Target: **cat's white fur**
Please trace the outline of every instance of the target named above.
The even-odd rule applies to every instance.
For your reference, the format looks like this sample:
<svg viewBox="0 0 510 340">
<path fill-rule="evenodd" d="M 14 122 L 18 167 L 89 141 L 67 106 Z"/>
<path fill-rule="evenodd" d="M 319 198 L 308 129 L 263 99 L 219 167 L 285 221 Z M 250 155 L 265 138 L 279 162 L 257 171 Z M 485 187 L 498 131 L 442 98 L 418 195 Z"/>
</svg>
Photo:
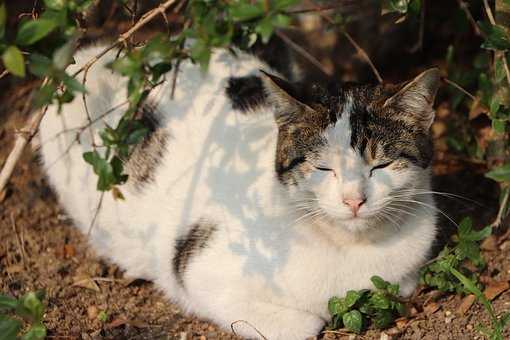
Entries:
<svg viewBox="0 0 510 340">
<path fill-rule="evenodd" d="M 235 324 L 236 332 L 246 337 L 260 338 L 253 326 L 269 339 L 303 339 L 317 334 L 329 319 L 327 304 L 329 297 L 344 295 L 347 290 L 371 288 L 370 277 L 376 275 L 400 284 L 403 295 L 409 295 L 415 287 L 417 270 L 426 258 L 434 238 L 436 220 L 433 210 L 422 208 L 396 219 L 370 219 L 391 190 L 401 188 L 429 188 L 429 172 L 413 167 L 399 171 L 388 168 L 378 170 L 369 178 L 369 168 L 349 144 L 349 105 L 335 126 L 327 131 L 331 147 L 321 160 L 336 172 L 316 171 L 289 194 L 276 178 L 274 167 L 277 128 L 271 110 L 266 107 L 248 114 L 233 110 L 225 92 L 227 77 L 259 74 L 259 68 L 268 68 L 252 57 L 242 54 L 236 58 L 226 52 L 216 52 L 212 57 L 208 73 L 203 75 L 198 67 L 186 61 L 181 64 L 174 99 L 170 98 L 171 80 L 158 87 L 149 95 L 169 136 L 165 154 L 155 171 L 154 180 L 139 188 L 128 183 L 120 188 L 126 200 L 115 200 L 110 193 L 106 193 L 90 235 L 90 242 L 98 253 L 119 264 L 128 275 L 150 279 L 186 311 L 211 320 L 228 330 L 236 320 L 248 321 Z M 81 153 L 92 150 L 89 130 L 80 130 L 88 121 L 82 100 L 78 97 L 59 114 L 51 107 L 41 124 L 41 153 L 47 175 L 60 201 L 79 228 L 87 234 L 102 195 L 96 189 L 97 177 L 83 159 Z M 87 84 L 87 103 L 92 120 L 126 99 L 126 80 L 104 68 L 116 55 L 110 52 L 89 70 Z M 206 247 L 193 257 L 184 275 L 184 285 L 180 284 L 174 274 L 172 265 L 177 237 L 185 237 L 191 226 L 199 221 L 206 221 L 216 227 Z M 294 204 L 304 187 L 316 193 L 322 207 L 332 218 L 301 218 L 299 207 Z M 342 196 L 358 194 L 362 191 L 368 198 L 367 203 L 360 208 L 360 218 L 352 218 L 350 211 L 342 202 Z M 125 110 L 125 105 L 93 124 L 95 144 L 101 143 L 97 133 L 108 122 L 113 125 Z M 102 49 L 95 47 L 80 51 L 76 57 L 77 64 L 70 67 L 71 73 Z M 431 195 L 421 195 L 420 200 L 426 204 L 434 205 Z M 81 131 L 79 143 L 75 143 L 76 133 Z"/>
</svg>

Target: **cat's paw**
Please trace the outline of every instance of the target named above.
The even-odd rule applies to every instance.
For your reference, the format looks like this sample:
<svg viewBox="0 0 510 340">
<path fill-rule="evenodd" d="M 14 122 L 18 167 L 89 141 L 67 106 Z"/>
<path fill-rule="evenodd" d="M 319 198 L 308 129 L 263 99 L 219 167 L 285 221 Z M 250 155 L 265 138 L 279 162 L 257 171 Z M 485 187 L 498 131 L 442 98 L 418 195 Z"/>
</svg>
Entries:
<svg viewBox="0 0 510 340">
<path fill-rule="evenodd" d="M 275 339 L 288 339 L 303 340 L 312 337 L 317 336 L 323 328 L 325 324 L 324 320 L 318 316 L 308 313 L 295 310 L 286 313 L 285 318 L 278 318 L 274 326 L 276 327 L 275 332 Z"/>
<path fill-rule="evenodd" d="M 252 318 L 247 321 L 241 320 L 237 321 L 232 324 L 235 333 L 250 339 L 292 340 L 303 340 L 318 335 L 325 325 L 325 321 L 321 318 L 313 314 L 291 309 L 284 309 L 273 313 L 269 313 L 256 320 Z"/>
<path fill-rule="evenodd" d="M 400 290 L 399 292 L 402 297 L 406 298 L 412 295 L 415 290 L 417 286 L 418 280 L 417 278 L 413 276 L 414 277 L 407 277 L 400 282 L 399 287 L 400 285 Z"/>
</svg>

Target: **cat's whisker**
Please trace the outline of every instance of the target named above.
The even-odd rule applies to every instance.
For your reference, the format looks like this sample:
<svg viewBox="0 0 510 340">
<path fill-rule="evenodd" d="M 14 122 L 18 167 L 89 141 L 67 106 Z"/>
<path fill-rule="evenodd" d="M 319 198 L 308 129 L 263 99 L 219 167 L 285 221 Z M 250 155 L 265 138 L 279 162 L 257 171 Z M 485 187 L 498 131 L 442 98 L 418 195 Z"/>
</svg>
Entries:
<svg viewBox="0 0 510 340">
<path fill-rule="evenodd" d="M 408 200 L 395 200 L 397 201 L 405 203 L 415 203 L 423 206 L 430 209 L 438 212 L 446 218 L 453 224 L 458 228 L 459 227 L 457 223 L 448 215 L 440 209 L 432 205 L 419 201 L 415 200 L 411 200 L 407 199 Z"/>
</svg>

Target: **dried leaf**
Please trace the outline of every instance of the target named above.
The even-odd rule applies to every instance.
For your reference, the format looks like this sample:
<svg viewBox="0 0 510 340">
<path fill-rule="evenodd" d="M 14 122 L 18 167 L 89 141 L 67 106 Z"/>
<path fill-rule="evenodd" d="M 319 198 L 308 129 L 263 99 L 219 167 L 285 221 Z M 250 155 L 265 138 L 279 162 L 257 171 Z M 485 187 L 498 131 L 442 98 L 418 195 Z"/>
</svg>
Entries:
<svg viewBox="0 0 510 340">
<path fill-rule="evenodd" d="M 464 298 L 459 306 L 456 311 L 457 314 L 461 316 L 462 316 L 469 310 L 476 300 L 476 296 L 472 294 L 468 295 Z"/>
<path fill-rule="evenodd" d="M 484 292 L 485 297 L 490 301 L 494 299 L 502 293 L 509 289 L 510 285 L 508 281 L 501 281 L 499 282 L 495 282 L 487 286 Z"/>
<path fill-rule="evenodd" d="M 65 258 L 75 257 L 74 256 L 76 255 L 76 251 L 74 246 L 71 244 L 68 244 L 64 245 L 64 254 Z"/>
<path fill-rule="evenodd" d="M 403 317 L 402 317 L 395 320 L 395 323 L 398 329 L 405 329 L 409 321 L 407 318 Z"/>
<path fill-rule="evenodd" d="M 100 289 L 96 282 L 89 277 L 81 276 L 77 276 L 79 277 L 76 277 L 73 284 L 71 285 L 84 288 L 92 290 L 100 293 Z"/>
<path fill-rule="evenodd" d="M 424 306 L 423 310 L 426 315 L 429 316 L 433 314 L 440 309 L 440 305 L 435 302 L 432 302 Z"/>
<path fill-rule="evenodd" d="M 480 247 L 483 250 L 489 251 L 493 251 L 497 250 L 497 246 L 498 244 L 497 239 L 495 235 L 490 235 L 490 236 L 486 238 L 481 242 Z"/>
<path fill-rule="evenodd" d="M 127 319 L 123 317 L 120 317 L 115 319 L 104 327 L 106 328 L 104 329 L 113 329 L 124 325 L 129 323 L 128 322 Z"/>
<path fill-rule="evenodd" d="M 477 99 L 473 101 L 471 106 L 470 109 L 468 117 L 469 120 L 472 120 L 476 118 L 480 115 L 487 112 L 489 110 L 484 106 L 482 105 L 479 98 L 475 98 Z"/>
</svg>

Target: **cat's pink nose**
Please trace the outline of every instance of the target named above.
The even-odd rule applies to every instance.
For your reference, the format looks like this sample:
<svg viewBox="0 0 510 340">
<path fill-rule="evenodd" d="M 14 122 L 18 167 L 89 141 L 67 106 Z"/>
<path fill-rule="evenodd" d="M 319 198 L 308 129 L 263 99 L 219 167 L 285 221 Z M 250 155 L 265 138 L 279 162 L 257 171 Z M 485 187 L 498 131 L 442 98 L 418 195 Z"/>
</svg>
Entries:
<svg viewBox="0 0 510 340">
<path fill-rule="evenodd" d="M 344 204 L 350 207 L 351 211 L 352 211 L 354 216 L 357 216 L 359 210 L 362 205 L 366 202 L 366 198 L 357 198 L 353 199 L 349 198 L 345 199 L 344 197 L 343 202 Z"/>
</svg>

